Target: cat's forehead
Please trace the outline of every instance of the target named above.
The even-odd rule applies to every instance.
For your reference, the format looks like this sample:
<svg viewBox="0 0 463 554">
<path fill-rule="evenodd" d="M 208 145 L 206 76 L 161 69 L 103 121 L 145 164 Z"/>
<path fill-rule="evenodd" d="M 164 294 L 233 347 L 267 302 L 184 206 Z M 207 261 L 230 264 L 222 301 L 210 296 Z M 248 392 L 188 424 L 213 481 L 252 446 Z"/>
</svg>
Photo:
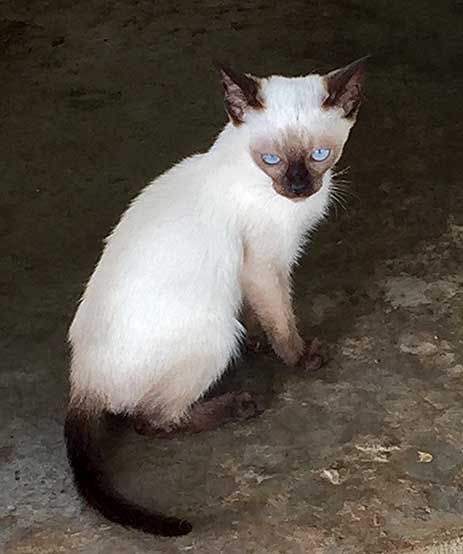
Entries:
<svg viewBox="0 0 463 554">
<path fill-rule="evenodd" d="M 341 116 L 338 110 L 326 110 L 322 105 L 327 96 L 327 90 L 323 78 L 318 75 L 310 75 L 306 77 L 290 78 L 275 76 L 264 79 L 260 82 L 260 94 L 263 104 L 263 109 L 254 112 L 250 129 L 253 135 L 253 144 L 266 145 L 274 144 L 283 150 L 305 149 L 322 144 L 327 145 L 341 145 L 347 138 L 352 122 Z"/>
<path fill-rule="evenodd" d="M 322 103 L 327 96 L 327 90 L 322 77 L 318 75 L 308 75 L 310 76 L 292 78 L 277 76 L 272 76 L 262 81 L 260 91 L 265 107 L 266 116 L 277 126 L 281 125 L 285 127 L 292 123 L 299 123 L 303 124 L 309 122 L 312 117 L 320 117 Z"/>
</svg>

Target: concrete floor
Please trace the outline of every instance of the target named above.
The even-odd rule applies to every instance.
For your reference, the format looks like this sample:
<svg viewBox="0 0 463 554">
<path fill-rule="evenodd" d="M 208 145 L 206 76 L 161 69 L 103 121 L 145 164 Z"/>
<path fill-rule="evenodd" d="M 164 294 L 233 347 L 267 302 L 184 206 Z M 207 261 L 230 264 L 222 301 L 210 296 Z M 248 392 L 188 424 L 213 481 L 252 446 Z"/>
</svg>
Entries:
<svg viewBox="0 0 463 554">
<path fill-rule="evenodd" d="M 462 145 L 462 1 L 341 0 L 270 2 L 210 0 L 188 4 L 179 0 L 9 1 L 0 2 L 1 240 L 0 520 L 2 548 L 6 554 L 85 553 L 250 553 L 315 554 L 416 552 L 421 553 L 463 553 L 463 443 L 462 210 L 463 190 L 457 170 Z M 270 73 L 297 74 L 339 65 L 372 52 L 367 100 L 341 166 L 350 166 L 351 195 L 346 212 L 340 211 L 320 230 L 296 278 L 298 311 L 306 334 L 315 333 L 330 345 L 332 360 L 322 372 L 307 379 L 288 371 L 272 357 L 264 354 L 244 360 L 228 379 L 268 394 L 272 408 L 256 421 L 194 438 L 154 443 L 128 432 L 112 462 L 122 489 L 141 501 L 190 518 L 196 526 L 192 535 L 176 540 L 158 539 L 112 526 L 80 504 L 73 488 L 62 442 L 62 426 L 67 394 L 67 355 L 65 333 L 83 285 L 100 253 L 101 241 L 135 193 L 151 178 L 185 155 L 207 147 L 225 120 L 217 76 L 210 63 L 214 55 L 261 76 Z"/>
</svg>

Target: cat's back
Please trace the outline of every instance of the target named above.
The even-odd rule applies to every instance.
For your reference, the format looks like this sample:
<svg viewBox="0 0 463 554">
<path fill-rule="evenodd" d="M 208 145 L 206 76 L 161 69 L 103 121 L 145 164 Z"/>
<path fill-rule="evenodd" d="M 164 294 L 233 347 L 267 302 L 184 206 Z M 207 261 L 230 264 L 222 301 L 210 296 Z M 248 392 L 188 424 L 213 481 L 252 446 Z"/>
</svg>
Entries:
<svg viewBox="0 0 463 554">
<path fill-rule="evenodd" d="M 107 239 L 107 249 L 113 251 L 116 257 L 122 252 L 132 258 L 134 263 L 137 258 L 142 263 L 149 262 L 155 270 L 157 265 L 150 262 L 155 260 L 166 269 L 169 263 L 175 263 L 179 268 L 184 265 L 184 270 L 199 265 L 202 258 L 213 262 L 222 257 L 224 241 L 230 246 L 229 242 L 238 238 L 234 231 L 233 218 L 211 186 L 211 167 L 206 154 L 200 154 L 184 160 L 150 183 L 139 195 L 124 214 L 114 232 Z"/>
<path fill-rule="evenodd" d="M 208 306 L 223 305 L 226 297 L 233 299 L 233 306 L 239 299 L 238 269 L 242 261 L 241 238 L 219 203 L 214 201 L 203 156 L 199 155 L 185 160 L 149 184 L 132 203 L 108 238 L 102 255 L 84 293 L 78 316 L 82 321 L 94 318 L 95 311 L 112 321 L 120 306 L 129 305 L 143 311 L 150 304 L 156 306 L 156 312 L 171 310 L 178 305 L 178 310 L 195 310 L 198 304 L 207 310 Z M 219 279 L 221 286 L 216 287 Z"/>
</svg>

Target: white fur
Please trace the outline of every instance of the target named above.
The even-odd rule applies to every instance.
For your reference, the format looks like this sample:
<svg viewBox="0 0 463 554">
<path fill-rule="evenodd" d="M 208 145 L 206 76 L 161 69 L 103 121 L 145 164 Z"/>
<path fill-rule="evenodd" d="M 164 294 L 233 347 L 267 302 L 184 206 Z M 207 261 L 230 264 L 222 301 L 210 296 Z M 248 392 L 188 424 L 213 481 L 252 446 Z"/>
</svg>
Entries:
<svg viewBox="0 0 463 554">
<path fill-rule="evenodd" d="M 217 380 L 238 351 L 243 329 L 237 318 L 242 301 L 240 278 L 242 268 L 244 243 L 251 244 L 265 262 L 289 269 L 296 258 L 306 235 L 326 214 L 329 199 L 330 175 L 326 173 L 323 187 L 307 200 L 294 202 L 274 192 L 270 179 L 253 163 L 248 146 L 254 138 L 286 128 L 303 128 L 315 134 L 326 131 L 347 138 L 350 127 L 335 111 L 321 111 L 320 106 L 326 93 L 321 77 L 315 76 L 293 79 L 274 77 L 261 81 L 265 110 L 247 113 L 245 124 L 236 127 L 229 123 L 207 153 L 187 158 L 147 186 L 124 214 L 120 222 L 107 240 L 103 254 L 87 286 L 69 333 L 72 350 L 71 378 L 74 397 L 101 397 L 111 410 L 132 412 L 142 401 L 151 400 L 162 409 L 166 418 L 176 419 Z"/>
</svg>

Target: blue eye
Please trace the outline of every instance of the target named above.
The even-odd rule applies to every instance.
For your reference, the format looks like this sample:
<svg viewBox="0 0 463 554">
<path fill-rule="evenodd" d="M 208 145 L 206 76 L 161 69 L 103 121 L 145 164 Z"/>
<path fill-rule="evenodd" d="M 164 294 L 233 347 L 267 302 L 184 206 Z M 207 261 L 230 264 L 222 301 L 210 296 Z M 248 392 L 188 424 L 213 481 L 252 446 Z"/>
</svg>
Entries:
<svg viewBox="0 0 463 554">
<path fill-rule="evenodd" d="M 331 150 L 326 148 L 321 148 L 314 150 L 311 154 L 311 159 L 318 162 L 325 161 L 329 156 L 331 152 Z"/>
<path fill-rule="evenodd" d="M 281 160 L 279 156 L 275 154 L 271 154 L 267 153 L 262 155 L 262 159 L 266 164 L 271 165 L 275 165 L 279 163 L 280 163 Z"/>
</svg>

